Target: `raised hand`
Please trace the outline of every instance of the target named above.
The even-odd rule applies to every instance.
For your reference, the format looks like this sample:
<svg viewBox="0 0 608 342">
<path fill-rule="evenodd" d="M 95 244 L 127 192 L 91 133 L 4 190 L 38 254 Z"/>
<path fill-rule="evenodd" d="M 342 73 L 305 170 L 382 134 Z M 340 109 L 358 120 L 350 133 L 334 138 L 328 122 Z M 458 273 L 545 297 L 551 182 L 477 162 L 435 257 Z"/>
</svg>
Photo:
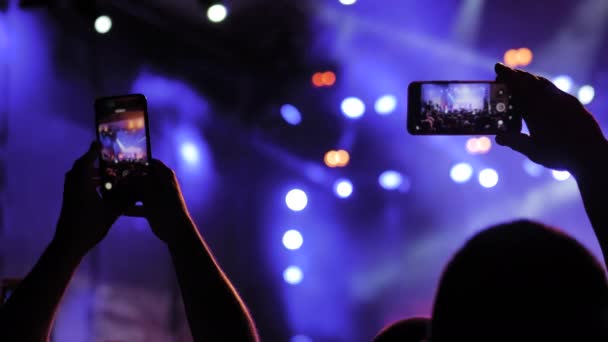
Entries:
<svg viewBox="0 0 608 342">
<path fill-rule="evenodd" d="M 512 100 L 516 109 L 521 112 L 531 134 L 517 133 L 504 133 L 497 136 L 496 140 L 498 144 L 507 146 L 527 156 L 530 160 L 550 168 L 566 170 L 575 173 L 582 167 L 592 164 L 597 159 L 599 153 L 606 153 L 606 140 L 598 124 L 593 117 L 575 97 L 558 89 L 553 83 L 546 79 L 520 70 L 514 70 L 499 63 L 494 67 L 497 74 L 497 81 L 506 83 L 514 96 Z"/>
</svg>

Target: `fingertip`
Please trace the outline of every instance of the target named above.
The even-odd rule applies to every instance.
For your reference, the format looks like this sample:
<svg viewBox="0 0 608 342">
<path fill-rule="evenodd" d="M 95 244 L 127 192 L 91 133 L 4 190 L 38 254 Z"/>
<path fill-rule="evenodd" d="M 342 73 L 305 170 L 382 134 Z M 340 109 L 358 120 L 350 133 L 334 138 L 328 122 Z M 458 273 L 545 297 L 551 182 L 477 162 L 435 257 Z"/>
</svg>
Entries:
<svg viewBox="0 0 608 342">
<path fill-rule="evenodd" d="M 495 71 L 498 75 L 502 75 L 510 71 L 512 71 L 513 70 L 504 64 L 499 62 L 495 64 Z"/>
</svg>

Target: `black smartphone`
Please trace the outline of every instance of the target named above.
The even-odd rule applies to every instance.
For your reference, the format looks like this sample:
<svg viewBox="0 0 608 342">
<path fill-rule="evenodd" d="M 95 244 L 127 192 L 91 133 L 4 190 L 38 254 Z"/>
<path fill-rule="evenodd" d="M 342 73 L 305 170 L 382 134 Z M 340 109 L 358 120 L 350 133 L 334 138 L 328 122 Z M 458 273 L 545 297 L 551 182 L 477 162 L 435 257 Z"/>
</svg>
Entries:
<svg viewBox="0 0 608 342">
<path fill-rule="evenodd" d="M 501 132 L 514 131 L 521 131 L 522 125 L 521 115 L 516 114 L 516 109 L 513 105 L 511 93 L 505 84 L 492 81 L 429 81 L 427 82 L 412 82 L 408 88 L 408 109 L 407 126 L 408 132 L 414 135 L 494 135 Z"/>
<path fill-rule="evenodd" d="M 137 197 L 137 187 L 141 178 L 147 174 L 150 162 L 152 158 L 150 140 L 147 104 L 145 96 L 137 94 L 117 96 L 100 98 L 95 101 L 96 129 L 97 138 L 101 146 L 99 159 L 100 179 L 100 186 L 102 197 L 110 199 L 126 195 Z M 140 197 L 133 200 L 139 201 Z"/>
</svg>

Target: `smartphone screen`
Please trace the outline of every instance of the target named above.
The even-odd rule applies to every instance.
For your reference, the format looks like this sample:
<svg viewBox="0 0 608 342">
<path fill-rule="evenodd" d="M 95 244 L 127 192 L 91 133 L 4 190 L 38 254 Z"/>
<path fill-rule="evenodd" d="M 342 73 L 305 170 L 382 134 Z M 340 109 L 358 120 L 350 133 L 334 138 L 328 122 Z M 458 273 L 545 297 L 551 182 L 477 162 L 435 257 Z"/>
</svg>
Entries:
<svg viewBox="0 0 608 342">
<path fill-rule="evenodd" d="M 142 95 L 127 95 L 98 99 L 95 104 L 96 112 L 96 128 L 98 140 L 101 144 L 100 161 L 101 190 L 104 197 L 109 196 L 121 189 L 126 189 L 133 185 L 138 178 L 146 175 L 151 156 L 151 150 L 150 146 L 147 107 L 146 98 Z"/>
<path fill-rule="evenodd" d="M 505 84 L 495 82 L 473 81 L 435 81 L 431 82 L 415 82 L 410 85 L 408 91 L 408 130 L 411 134 L 420 135 L 493 135 L 501 132 L 521 130 L 521 117 L 515 114 L 510 92 Z"/>
</svg>

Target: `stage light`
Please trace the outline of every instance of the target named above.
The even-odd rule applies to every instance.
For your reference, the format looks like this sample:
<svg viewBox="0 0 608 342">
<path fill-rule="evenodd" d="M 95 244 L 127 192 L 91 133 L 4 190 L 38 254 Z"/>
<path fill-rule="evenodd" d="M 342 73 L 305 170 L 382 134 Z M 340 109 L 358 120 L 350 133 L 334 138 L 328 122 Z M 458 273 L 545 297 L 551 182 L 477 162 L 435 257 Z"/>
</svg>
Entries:
<svg viewBox="0 0 608 342">
<path fill-rule="evenodd" d="M 479 177 L 478 178 L 480 185 L 481 185 L 485 188 L 492 188 L 498 184 L 499 178 L 498 174 L 495 170 L 488 168 L 486 168 L 479 173 Z"/>
<path fill-rule="evenodd" d="M 352 119 L 357 119 L 364 115 L 365 111 L 365 104 L 359 99 L 355 97 L 348 97 L 342 101 L 341 108 L 342 111 L 345 116 Z"/>
<path fill-rule="evenodd" d="M 182 158 L 188 163 L 191 164 L 197 164 L 199 160 L 199 153 L 198 149 L 194 144 L 189 142 L 186 142 L 181 145 L 181 150 L 180 148 Z"/>
<path fill-rule="evenodd" d="M 289 266 L 284 270 L 283 275 L 284 280 L 289 284 L 294 285 L 296 285 L 302 282 L 303 278 L 303 273 L 302 271 L 299 267 L 295 266 Z"/>
<path fill-rule="evenodd" d="M 536 163 L 535 163 L 528 159 L 525 159 L 523 163 L 523 167 L 524 169 L 527 174 L 533 177 L 538 177 L 542 174 L 543 168 L 544 167 L 540 165 Z"/>
<path fill-rule="evenodd" d="M 324 162 L 326 165 L 327 166 L 331 168 L 334 168 L 338 166 L 338 156 L 337 151 L 333 150 L 331 150 L 327 152 L 324 157 Z"/>
<path fill-rule="evenodd" d="M 379 177 L 379 183 L 381 187 L 387 190 L 396 190 L 402 185 L 403 181 L 403 177 L 400 173 L 396 171 L 389 170 L 382 173 Z"/>
<path fill-rule="evenodd" d="M 313 74 L 312 80 L 312 84 L 316 87 L 322 87 L 324 84 L 323 78 L 323 74 L 319 72 L 317 72 Z"/>
<path fill-rule="evenodd" d="M 290 250 L 296 250 L 300 248 L 303 244 L 303 237 L 301 233 L 299 231 L 295 230 L 288 230 L 288 231 L 284 233 L 282 240 L 284 247 Z"/>
<path fill-rule="evenodd" d="M 299 189 L 293 189 L 288 192 L 285 198 L 285 202 L 288 208 L 295 212 L 301 211 L 306 208 L 307 204 L 308 204 L 308 200 L 307 196 L 305 192 Z"/>
<path fill-rule="evenodd" d="M 470 164 L 466 163 L 458 163 L 451 168 L 450 172 L 450 176 L 453 181 L 457 183 L 464 183 L 468 181 L 469 181 L 473 174 L 473 169 Z"/>
<path fill-rule="evenodd" d="M 338 179 L 334 184 L 334 191 L 336 195 L 340 198 L 346 198 L 350 197 L 353 192 L 353 186 L 351 182 L 349 180 L 345 179 Z"/>
<path fill-rule="evenodd" d="M 476 141 L 476 149 L 477 153 L 484 154 L 485 154 L 489 152 L 492 146 L 492 142 L 489 138 L 484 136 L 485 137 L 478 138 Z"/>
<path fill-rule="evenodd" d="M 286 105 L 281 106 L 280 111 L 282 118 L 289 124 L 294 126 L 300 124 L 302 120 L 302 117 L 300 112 L 295 106 L 288 104 L 284 104 Z"/>
<path fill-rule="evenodd" d="M 112 21 L 110 17 L 106 15 L 101 15 L 95 20 L 94 25 L 96 31 L 101 34 L 104 34 L 110 31 L 112 27 Z"/>
<path fill-rule="evenodd" d="M 339 0 L 340 3 L 344 5 L 352 5 L 356 3 L 358 1 L 356 0 Z"/>
<path fill-rule="evenodd" d="M 397 105 L 397 100 L 395 96 L 391 95 L 385 95 L 381 97 L 375 102 L 375 110 L 378 114 L 383 115 L 387 115 L 392 113 L 395 109 Z"/>
<path fill-rule="evenodd" d="M 290 342 L 313 342 L 312 338 L 309 337 L 304 335 L 297 335 L 292 337 L 291 336 Z"/>
<path fill-rule="evenodd" d="M 477 139 L 475 138 L 469 138 L 467 141 L 466 145 L 466 149 L 469 154 L 474 154 L 478 153 L 478 148 Z"/>
<path fill-rule="evenodd" d="M 513 49 L 510 49 L 504 53 L 504 62 L 507 66 L 512 67 L 516 67 L 518 64 L 518 54 L 517 50 Z"/>
<path fill-rule="evenodd" d="M 554 78 L 552 82 L 554 83 L 556 87 L 565 92 L 570 92 L 572 88 L 573 84 L 573 81 L 569 76 L 561 75 Z"/>
<path fill-rule="evenodd" d="M 568 180 L 571 176 L 571 174 L 570 173 L 566 171 L 562 171 L 552 170 L 552 174 L 553 178 L 559 181 L 563 181 Z"/>
<path fill-rule="evenodd" d="M 112 183 L 110 182 L 106 182 L 104 186 L 106 190 L 111 190 L 113 187 Z"/>
<path fill-rule="evenodd" d="M 336 166 L 339 167 L 344 167 L 348 165 L 350 161 L 350 157 L 349 153 L 345 150 L 338 150 L 335 155 L 336 161 L 337 162 Z"/>
<path fill-rule="evenodd" d="M 533 59 L 533 55 L 532 51 L 528 48 L 521 48 L 517 50 L 517 64 L 520 66 L 527 66 L 531 63 Z"/>
<path fill-rule="evenodd" d="M 227 9 L 224 5 L 220 4 L 216 4 L 211 6 L 210 6 L 207 11 L 207 16 L 210 21 L 214 23 L 219 23 L 225 20 L 228 14 L 228 10 Z"/>
<path fill-rule="evenodd" d="M 321 80 L 323 85 L 326 86 L 330 87 L 334 85 L 336 81 L 336 77 L 335 73 L 331 71 L 328 71 L 321 74 Z"/>
<path fill-rule="evenodd" d="M 580 102 L 584 105 L 591 103 L 594 98 L 595 94 L 595 91 L 593 87 L 589 85 L 583 85 L 578 91 L 578 98 Z"/>
</svg>

